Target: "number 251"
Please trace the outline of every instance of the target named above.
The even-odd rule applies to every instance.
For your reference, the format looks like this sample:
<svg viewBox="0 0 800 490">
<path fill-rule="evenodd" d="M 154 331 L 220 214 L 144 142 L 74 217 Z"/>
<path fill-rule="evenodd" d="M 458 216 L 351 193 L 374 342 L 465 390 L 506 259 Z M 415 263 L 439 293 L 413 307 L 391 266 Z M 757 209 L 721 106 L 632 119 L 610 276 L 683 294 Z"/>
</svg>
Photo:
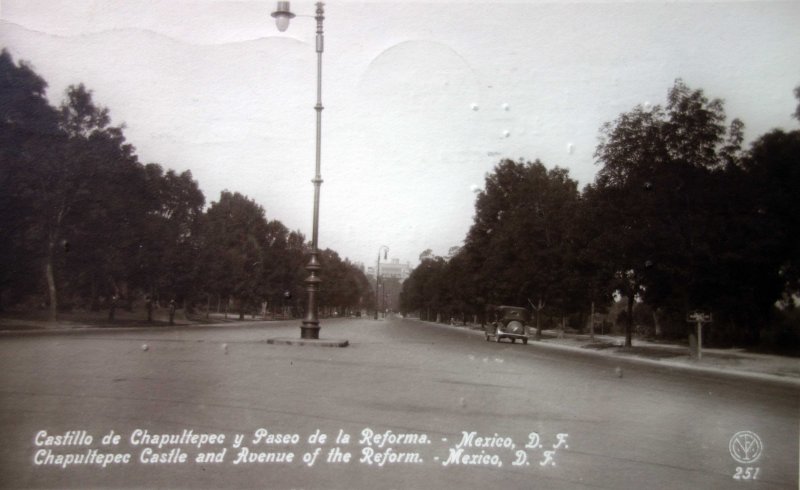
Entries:
<svg viewBox="0 0 800 490">
<path fill-rule="evenodd" d="M 736 471 L 732 478 L 739 480 L 756 480 L 758 476 L 760 469 L 759 467 L 745 467 L 747 468 L 740 467 L 736 467 Z"/>
</svg>

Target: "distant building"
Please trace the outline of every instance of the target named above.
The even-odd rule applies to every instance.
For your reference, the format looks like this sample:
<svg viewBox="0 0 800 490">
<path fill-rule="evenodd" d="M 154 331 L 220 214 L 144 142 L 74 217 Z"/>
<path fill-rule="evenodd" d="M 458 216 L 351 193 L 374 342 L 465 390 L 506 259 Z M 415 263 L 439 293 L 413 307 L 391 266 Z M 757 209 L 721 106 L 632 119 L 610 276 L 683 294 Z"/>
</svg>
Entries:
<svg viewBox="0 0 800 490">
<path fill-rule="evenodd" d="M 391 259 L 390 262 L 380 264 L 380 275 L 384 278 L 395 278 L 402 282 L 409 277 L 412 269 L 409 262 L 402 264 L 400 263 L 399 259 Z M 375 266 L 371 267 L 368 267 L 366 273 L 367 277 L 374 278 L 376 274 Z"/>
<path fill-rule="evenodd" d="M 409 262 L 401 264 L 399 259 L 392 259 L 388 262 L 380 262 L 380 274 L 381 278 L 380 285 L 376 292 L 380 298 L 380 308 L 392 311 L 399 311 L 399 306 L 400 294 L 402 290 L 402 283 L 409 277 L 412 270 Z M 376 269 L 373 265 L 373 267 L 368 267 L 365 273 L 369 281 L 372 288 L 375 289 Z"/>
</svg>

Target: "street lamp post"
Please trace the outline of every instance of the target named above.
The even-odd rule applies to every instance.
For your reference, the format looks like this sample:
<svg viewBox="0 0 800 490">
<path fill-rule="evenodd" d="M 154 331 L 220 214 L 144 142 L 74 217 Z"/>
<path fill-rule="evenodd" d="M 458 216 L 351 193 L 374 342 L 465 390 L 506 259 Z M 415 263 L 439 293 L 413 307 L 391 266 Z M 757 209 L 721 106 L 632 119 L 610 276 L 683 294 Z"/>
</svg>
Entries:
<svg viewBox="0 0 800 490">
<path fill-rule="evenodd" d="M 378 311 L 380 303 L 379 289 L 380 285 L 380 261 L 381 251 L 385 252 L 384 253 L 384 260 L 386 260 L 388 253 L 389 249 L 386 245 L 381 245 L 378 250 L 376 270 L 376 289 L 375 300 L 376 304 L 374 320 L 378 320 Z"/>
<path fill-rule="evenodd" d="M 317 102 L 315 106 L 316 116 L 316 156 L 315 175 L 312 181 L 314 185 L 314 200 L 312 238 L 310 259 L 306 269 L 310 274 L 305 280 L 308 297 L 307 310 L 301 326 L 301 339 L 319 339 L 319 327 L 317 297 L 320 287 L 321 280 L 318 275 L 321 268 L 318 258 L 319 253 L 318 242 L 320 187 L 323 181 L 320 174 L 321 162 L 321 115 L 323 108 L 321 99 L 322 89 L 322 82 L 321 75 L 322 67 L 324 6 L 323 2 L 317 2 L 316 7 L 316 13 L 315 18 L 317 23 L 316 36 L 317 68 Z M 278 1 L 276 11 L 270 15 L 276 19 L 277 28 L 282 32 L 288 28 L 289 22 L 296 15 L 290 11 L 290 1 Z"/>
</svg>

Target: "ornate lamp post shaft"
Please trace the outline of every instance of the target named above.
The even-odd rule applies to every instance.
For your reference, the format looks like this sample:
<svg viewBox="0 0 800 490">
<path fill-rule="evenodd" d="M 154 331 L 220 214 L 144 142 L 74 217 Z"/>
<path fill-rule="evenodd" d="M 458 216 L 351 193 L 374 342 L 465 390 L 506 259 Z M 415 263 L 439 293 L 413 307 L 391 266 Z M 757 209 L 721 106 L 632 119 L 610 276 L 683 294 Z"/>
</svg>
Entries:
<svg viewBox="0 0 800 490">
<path fill-rule="evenodd" d="M 316 14 L 315 18 L 317 23 L 316 38 L 317 66 L 317 101 L 315 106 L 316 116 L 316 148 L 315 175 L 312 181 L 314 185 L 314 197 L 311 254 L 310 260 L 306 268 L 310 275 L 305 280 L 308 297 L 306 314 L 301 327 L 301 338 L 308 339 L 318 339 L 320 329 L 318 315 L 317 295 L 319 291 L 321 280 L 318 275 L 321 268 L 318 258 L 319 251 L 318 246 L 319 213 L 320 199 L 320 188 L 323 181 L 321 177 L 321 117 L 323 108 L 322 101 L 322 55 L 324 48 L 323 26 L 324 14 L 323 2 L 317 2 L 316 7 Z"/>
<path fill-rule="evenodd" d="M 313 217 L 311 251 L 309 262 L 305 269 L 310 273 L 305 280 L 307 295 L 307 308 L 301 327 L 301 339 L 319 339 L 319 327 L 317 296 L 320 289 L 321 280 L 319 274 L 321 267 L 319 260 L 318 238 L 320 195 L 320 187 L 323 181 L 320 174 L 321 166 L 321 114 L 323 109 L 322 102 L 322 55 L 324 48 L 323 28 L 324 12 L 324 5 L 321 1 L 316 6 L 316 13 L 315 18 L 317 23 L 316 38 L 317 66 L 317 101 L 315 106 L 316 116 L 316 157 L 315 174 L 312 182 L 314 186 L 314 194 Z M 284 31 L 288 26 L 289 20 L 295 16 L 289 9 L 289 2 L 278 2 L 277 11 L 271 14 L 275 18 L 279 30 Z"/>
</svg>

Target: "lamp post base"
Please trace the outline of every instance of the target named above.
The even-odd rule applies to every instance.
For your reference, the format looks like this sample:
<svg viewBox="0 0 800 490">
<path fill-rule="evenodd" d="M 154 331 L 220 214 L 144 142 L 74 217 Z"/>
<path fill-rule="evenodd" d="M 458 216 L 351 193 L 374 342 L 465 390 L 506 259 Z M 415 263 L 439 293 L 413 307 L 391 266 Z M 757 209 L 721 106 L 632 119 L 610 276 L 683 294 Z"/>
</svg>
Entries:
<svg viewBox="0 0 800 490">
<path fill-rule="evenodd" d="M 320 327 L 318 323 L 308 323 L 304 322 L 301 326 L 301 338 L 310 340 L 319 339 L 319 335 Z"/>
<path fill-rule="evenodd" d="M 346 347 L 349 345 L 349 341 L 345 339 L 309 339 L 303 338 L 299 339 L 295 338 L 274 338 L 267 340 L 267 343 L 273 345 L 309 346 L 322 347 Z"/>
</svg>

